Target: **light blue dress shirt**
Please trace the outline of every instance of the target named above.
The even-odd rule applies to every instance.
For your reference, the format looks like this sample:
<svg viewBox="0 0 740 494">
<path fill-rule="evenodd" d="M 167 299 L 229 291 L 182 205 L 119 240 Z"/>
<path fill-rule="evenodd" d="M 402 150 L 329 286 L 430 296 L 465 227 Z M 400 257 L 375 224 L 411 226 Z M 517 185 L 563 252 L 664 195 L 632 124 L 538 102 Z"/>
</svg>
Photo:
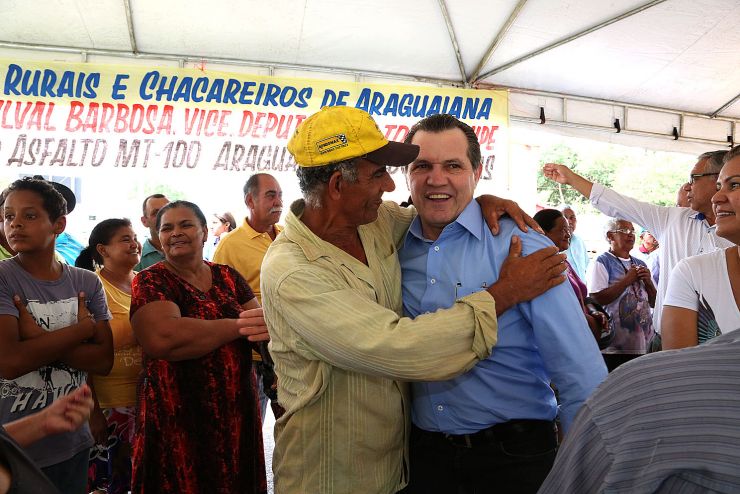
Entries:
<svg viewBox="0 0 740 494">
<path fill-rule="evenodd" d="M 590 261 L 586 247 L 583 241 L 579 236 L 572 234 L 569 248 L 565 251 L 568 261 L 582 280 L 585 280 L 588 266 Z"/>
<path fill-rule="evenodd" d="M 607 375 L 605 365 L 571 286 L 564 282 L 529 302 L 519 304 L 498 317 L 498 341 L 491 356 L 463 375 L 449 381 L 412 383 L 412 420 L 415 425 L 425 430 L 457 434 L 471 433 L 514 419 L 554 420 L 558 412 L 557 402 L 550 386 L 550 379 L 559 389 L 562 427 L 567 430 L 581 405 Z M 553 243 L 537 232 L 522 233 L 510 219 L 501 219 L 499 235 L 494 237 L 485 223 L 478 202 L 472 201 L 454 223 L 448 224 L 435 242 L 423 238 L 419 217 L 412 223 L 399 256 L 402 268 L 404 312 L 410 317 L 452 306 L 456 298 L 484 289 L 498 279 L 501 266 L 508 255 L 511 237 L 515 234 L 521 238 L 524 256 Z"/>
</svg>

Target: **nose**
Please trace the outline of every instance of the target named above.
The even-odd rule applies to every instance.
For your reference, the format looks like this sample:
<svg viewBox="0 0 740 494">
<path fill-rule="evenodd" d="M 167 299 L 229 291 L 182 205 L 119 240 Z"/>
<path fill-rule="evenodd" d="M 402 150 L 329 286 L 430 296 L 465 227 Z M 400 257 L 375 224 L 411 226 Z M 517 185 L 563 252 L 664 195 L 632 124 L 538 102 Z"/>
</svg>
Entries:
<svg viewBox="0 0 740 494">
<path fill-rule="evenodd" d="M 444 185 L 445 181 L 443 172 L 441 166 L 434 164 L 427 175 L 427 184 L 432 185 Z"/>
<path fill-rule="evenodd" d="M 721 189 L 716 191 L 716 193 L 712 196 L 711 201 L 712 205 L 716 204 L 727 201 L 726 200 L 726 196 L 725 192 Z"/>
<path fill-rule="evenodd" d="M 282 196 L 278 196 L 277 199 L 277 206 L 282 207 L 283 205 L 283 200 Z"/>
<path fill-rule="evenodd" d="M 396 186 L 394 181 L 390 175 L 390 174 L 386 173 L 384 177 L 384 179 L 382 183 L 382 190 L 385 192 L 391 192 L 395 190 Z"/>
</svg>

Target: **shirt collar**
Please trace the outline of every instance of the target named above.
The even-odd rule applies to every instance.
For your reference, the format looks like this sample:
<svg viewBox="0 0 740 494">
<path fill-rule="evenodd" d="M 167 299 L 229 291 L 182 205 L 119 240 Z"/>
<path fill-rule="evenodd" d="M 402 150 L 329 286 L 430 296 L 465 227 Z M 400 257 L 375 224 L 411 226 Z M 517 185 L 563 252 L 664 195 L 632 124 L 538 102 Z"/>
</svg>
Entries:
<svg viewBox="0 0 740 494">
<path fill-rule="evenodd" d="M 461 228 L 467 231 L 477 239 L 480 240 L 483 235 L 483 228 L 486 226 L 480 206 L 476 200 L 471 200 L 456 220 L 445 226 L 438 240 L 440 240 Z M 420 240 L 430 242 L 423 236 L 420 215 L 416 215 L 410 227 L 406 237 L 406 242 L 413 236 Z"/>
<path fill-rule="evenodd" d="M 147 239 L 142 247 L 142 252 L 141 257 L 143 257 L 153 252 L 162 253 L 151 243 L 151 239 Z"/>
<path fill-rule="evenodd" d="M 249 223 L 246 217 L 243 222 L 242 227 L 250 238 L 253 239 L 262 235 L 262 233 L 257 231 L 253 229 Z M 273 226 L 276 235 L 280 233 L 282 229 L 279 225 L 275 224 Z"/>
</svg>

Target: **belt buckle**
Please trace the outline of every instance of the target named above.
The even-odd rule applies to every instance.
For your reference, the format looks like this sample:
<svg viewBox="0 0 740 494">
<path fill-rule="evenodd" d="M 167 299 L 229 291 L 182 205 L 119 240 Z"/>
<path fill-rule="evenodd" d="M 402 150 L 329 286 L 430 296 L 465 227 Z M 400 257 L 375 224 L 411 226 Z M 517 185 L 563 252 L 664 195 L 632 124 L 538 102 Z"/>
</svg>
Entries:
<svg viewBox="0 0 740 494">
<path fill-rule="evenodd" d="M 473 444 L 470 437 L 470 434 L 465 434 L 457 435 L 449 434 L 445 433 L 444 435 L 447 440 L 452 444 L 456 446 L 464 447 L 468 449 L 473 449 Z"/>
</svg>

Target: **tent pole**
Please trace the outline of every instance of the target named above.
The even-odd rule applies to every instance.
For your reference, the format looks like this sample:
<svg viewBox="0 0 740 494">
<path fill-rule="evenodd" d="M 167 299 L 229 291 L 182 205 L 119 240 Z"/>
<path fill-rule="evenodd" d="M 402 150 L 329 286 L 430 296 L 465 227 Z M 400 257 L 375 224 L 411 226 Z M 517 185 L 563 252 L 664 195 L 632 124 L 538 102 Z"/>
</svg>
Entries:
<svg viewBox="0 0 740 494">
<path fill-rule="evenodd" d="M 467 89 L 468 85 L 464 65 L 450 16 L 446 5 L 445 0 L 437 0 L 445 22 L 456 59 L 461 76 L 461 81 Z"/>
<path fill-rule="evenodd" d="M 653 0 L 648 3 L 605 21 L 539 49 L 529 53 L 523 56 L 505 64 L 495 68 L 479 76 L 475 82 L 478 82 L 486 78 L 508 69 L 529 59 L 570 42 L 619 21 L 666 1 L 667 0 Z"/>
<path fill-rule="evenodd" d="M 471 84 L 476 81 L 480 72 L 487 63 L 504 38 L 527 2 L 527 0 L 520 0 L 501 29 L 499 31 L 481 59 L 474 71 L 468 79 L 468 83 Z"/>
</svg>

